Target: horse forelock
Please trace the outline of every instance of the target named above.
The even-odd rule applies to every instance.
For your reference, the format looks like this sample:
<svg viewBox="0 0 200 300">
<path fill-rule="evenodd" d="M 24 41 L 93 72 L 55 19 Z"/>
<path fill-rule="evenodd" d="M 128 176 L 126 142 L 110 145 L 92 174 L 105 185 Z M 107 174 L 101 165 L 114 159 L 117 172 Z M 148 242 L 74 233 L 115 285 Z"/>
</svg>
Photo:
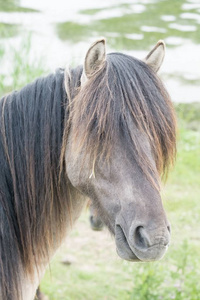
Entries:
<svg viewBox="0 0 200 300">
<path fill-rule="evenodd" d="M 112 149 L 117 139 L 123 138 L 125 142 L 125 146 L 130 148 L 139 166 L 152 182 L 157 182 L 158 174 L 165 177 L 169 167 L 174 161 L 176 150 L 176 122 L 173 107 L 169 96 L 165 88 L 160 80 L 154 72 L 143 62 L 127 55 L 116 53 L 112 53 L 107 56 L 106 61 L 102 69 L 89 79 L 74 98 L 72 102 L 69 121 L 72 134 L 72 138 L 71 143 L 74 144 L 74 151 L 79 153 L 84 149 L 85 153 L 89 154 L 92 165 L 97 158 L 103 158 L 107 160 L 112 156 Z M 137 129 L 148 137 L 152 152 L 155 159 L 156 166 L 156 170 L 142 147 L 136 130 L 133 129 L 131 124 L 134 124 Z"/>
</svg>

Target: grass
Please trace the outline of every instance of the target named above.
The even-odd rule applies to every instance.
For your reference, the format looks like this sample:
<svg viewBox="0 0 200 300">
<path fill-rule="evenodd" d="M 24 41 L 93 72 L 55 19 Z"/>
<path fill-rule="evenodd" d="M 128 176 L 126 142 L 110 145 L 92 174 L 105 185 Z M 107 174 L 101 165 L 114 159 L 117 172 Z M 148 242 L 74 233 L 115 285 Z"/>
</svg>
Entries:
<svg viewBox="0 0 200 300">
<path fill-rule="evenodd" d="M 37 10 L 29 8 L 23 7 L 22 8 L 19 4 L 19 1 L 13 0 L 0 0 L 0 11 L 9 12 L 37 12 Z"/>
<path fill-rule="evenodd" d="M 117 5 L 113 5 L 108 7 L 95 8 L 89 9 L 85 9 L 78 11 L 82 14 L 89 15 L 94 15 L 100 12 L 102 12 L 108 9 L 108 10 L 118 8 L 116 9 L 121 8 L 130 8 L 130 4 L 129 3 L 125 3 L 121 4 L 123 3 L 119 4 L 119 2 Z"/>
<path fill-rule="evenodd" d="M 170 174 L 167 184 L 163 192 L 163 197 L 168 216 L 172 226 L 172 241 L 168 252 L 162 261 L 153 263 L 131 263 L 120 260 L 116 254 L 114 241 L 106 230 L 102 232 L 94 232 L 89 228 L 88 213 L 84 212 L 67 240 L 52 261 L 50 269 L 46 273 L 41 285 L 43 291 L 48 295 L 50 300 L 149 300 L 196 300 L 200 299 L 200 287 L 199 283 L 200 273 L 199 265 L 200 257 L 199 251 L 200 245 L 200 203 L 199 199 L 200 191 L 200 132 L 199 128 L 200 118 L 200 107 L 199 103 L 176 105 L 179 127 L 177 162 L 175 168 Z M 46 74 L 43 61 L 30 61 L 28 53 L 31 45 L 29 40 L 22 48 L 20 53 L 16 50 L 12 51 L 11 59 L 13 63 L 11 75 L 12 80 L 10 84 L 6 86 L 7 74 L 0 74 L 0 95 L 13 89 L 19 88 L 39 76 Z M 7 58 L 4 49 L 0 47 L 0 62 Z M 62 264 L 63 259 L 70 262 Z"/>
<path fill-rule="evenodd" d="M 23 41 L 18 49 L 12 48 L 8 53 L 4 48 L 0 48 L 0 63 L 9 59 L 12 65 L 10 74 L 0 72 L 0 97 L 7 93 L 11 92 L 13 90 L 18 89 L 24 86 L 28 83 L 32 81 L 36 78 L 47 74 L 47 69 L 45 63 L 44 57 L 40 57 L 40 59 L 31 59 L 29 55 L 31 47 L 31 39 L 30 34 L 24 37 Z"/>
<path fill-rule="evenodd" d="M 74 22 L 69 21 L 67 22 L 57 24 L 56 29 L 57 27 L 57 33 L 60 39 L 65 40 L 69 40 L 72 42 L 77 42 L 81 40 L 84 40 L 84 37 L 88 36 L 88 35 L 90 32 L 88 25 L 79 24 Z"/>
<path fill-rule="evenodd" d="M 16 36 L 19 32 L 19 30 L 20 26 L 12 24 L 2 23 L 0 23 L 0 38 L 7 38 Z"/>
</svg>

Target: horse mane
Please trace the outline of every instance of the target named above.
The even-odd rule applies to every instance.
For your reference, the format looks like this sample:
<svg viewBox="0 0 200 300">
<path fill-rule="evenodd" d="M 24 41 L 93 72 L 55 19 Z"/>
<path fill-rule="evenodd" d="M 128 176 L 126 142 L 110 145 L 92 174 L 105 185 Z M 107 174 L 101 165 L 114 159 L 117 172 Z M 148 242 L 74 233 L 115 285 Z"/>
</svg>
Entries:
<svg viewBox="0 0 200 300">
<path fill-rule="evenodd" d="M 13 300 L 21 300 L 19 275 L 21 271 L 33 277 L 35 272 L 34 266 L 40 266 L 47 262 L 51 250 L 62 240 L 66 230 L 66 221 L 70 216 L 70 200 L 68 196 L 67 179 L 64 171 L 60 174 L 59 160 L 60 156 L 66 111 L 68 100 L 64 91 L 64 70 L 59 70 L 45 78 L 40 78 L 24 87 L 21 91 L 13 93 L 1 99 L 0 104 L 0 165 L 1 169 L 0 176 L 0 217 L 1 221 L 0 234 L 1 247 L 0 252 L 0 292 L 2 299 Z"/>
<path fill-rule="evenodd" d="M 104 161 L 108 161 L 112 154 L 112 150 L 116 140 L 121 139 L 125 141 L 125 147 L 130 148 L 133 156 L 139 166 L 151 182 L 159 189 L 159 177 L 166 178 L 168 172 L 169 166 L 173 164 L 176 152 L 176 124 L 174 110 L 169 95 L 161 81 L 147 64 L 130 56 L 119 53 L 110 53 L 107 57 L 103 67 L 90 78 L 83 87 L 72 100 L 69 121 L 69 126 L 66 126 L 64 135 L 65 143 L 68 137 L 69 127 L 72 123 L 72 139 L 71 143 L 75 145 L 73 151 L 80 153 L 84 147 L 84 152 L 88 154 L 91 159 L 91 164 L 94 166 L 96 160 L 103 158 Z M 139 137 L 138 131 L 146 135 L 148 138 L 155 161 L 156 167 L 148 157 L 145 150 L 141 145 L 141 141 Z M 134 124 L 135 128 L 131 125 Z"/>
</svg>

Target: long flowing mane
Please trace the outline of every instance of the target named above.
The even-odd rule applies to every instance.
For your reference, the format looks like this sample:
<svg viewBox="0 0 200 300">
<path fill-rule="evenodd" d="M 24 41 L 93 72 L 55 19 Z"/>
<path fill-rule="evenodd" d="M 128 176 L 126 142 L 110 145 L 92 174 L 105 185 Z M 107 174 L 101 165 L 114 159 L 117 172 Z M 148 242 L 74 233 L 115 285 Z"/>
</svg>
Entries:
<svg viewBox="0 0 200 300">
<path fill-rule="evenodd" d="M 149 179 L 155 182 L 156 173 L 166 177 L 169 166 L 173 163 L 176 151 L 176 125 L 173 107 L 169 96 L 165 88 L 160 80 L 147 64 L 130 56 L 118 53 L 110 53 L 107 57 L 103 67 L 90 79 L 87 82 L 71 103 L 71 110 L 69 122 L 72 132 L 72 142 L 75 146 L 74 151 L 80 152 L 84 148 L 85 153 L 89 153 L 91 161 L 95 161 L 98 157 L 103 157 L 107 159 L 112 155 L 112 147 L 117 139 L 123 139 L 125 143 L 125 147 L 130 147 L 132 150 L 133 157 Z M 156 166 L 156 170 L 146 154 L 146 149 L 142 148 L 140 140 L 138 136 L 138 130 L 148 136 L 150 144 L 155 160 Z M 66 126 L 64 138 L 65 145 L 68 137 L 68 127 Z M 133 129 L 132 123 L 136 124 Z M 79 145 L 77 148 L 77 141 Z"/>
<path fill-rule="evenodd" d="M 11 300 L 20 299 L 20 289 L 19 274 L 22 269 L 25 274 L 33 275 L 34 271 L 33 267 L 42 265 L 48 258 L 49 252 L 64 236 L 66 228 L 66 221 L 69 216 L 69 204 L 67 184 L 64 171 L 59 182 L 59 161 L 62 141 L 65 112 L 68 100 L 64 91 L 64 70 L 59 70 L 45 78 L 40 78 L 25 87 L 20 92 L 15 92 L 1 99 L 0 104 L 0 216 L 1 223 L 0 232 L 1 247 L 0 252 L 0 274 L 2 285 L 0 289 L 3 299 Z"/>
</svg>

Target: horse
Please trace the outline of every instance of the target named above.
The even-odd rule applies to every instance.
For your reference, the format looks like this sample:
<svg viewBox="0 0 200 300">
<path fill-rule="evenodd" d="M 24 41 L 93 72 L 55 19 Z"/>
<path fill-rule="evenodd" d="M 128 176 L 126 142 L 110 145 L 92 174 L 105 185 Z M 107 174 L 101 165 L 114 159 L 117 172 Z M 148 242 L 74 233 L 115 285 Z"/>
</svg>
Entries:
<svg viewBox="0 0 200 300">
<path fill-rule="evenodd" d="M 40 281 L 51 259 L 80 215 L 86 201 L 89 197 L 98 215 L 115 238 L 116 251 L 122 259 L 134 262 L 142 261 L 147 262 L 161 259 L 168 248 L 170 240 L 170 226 L 162 202 L 160 194 L 162 178 L 166 179 L 169 168 L 174 163 L 176 152 L 176 122 L 174 110 L 170 97 L 157 74 L 165 55 L 165 44 L 160 40 L 142 61 L 129 55 L 120 53 L 106 53 L 105 39 L 99 39 L 91 45 L 86 54 L 83 65 L 73 68 L 59 69 L 54 73 L 28 84 L 19 91 L 15 91 L 3 97 L 0 102 L 0 300 L 33 300 Z"/>
</svg>

